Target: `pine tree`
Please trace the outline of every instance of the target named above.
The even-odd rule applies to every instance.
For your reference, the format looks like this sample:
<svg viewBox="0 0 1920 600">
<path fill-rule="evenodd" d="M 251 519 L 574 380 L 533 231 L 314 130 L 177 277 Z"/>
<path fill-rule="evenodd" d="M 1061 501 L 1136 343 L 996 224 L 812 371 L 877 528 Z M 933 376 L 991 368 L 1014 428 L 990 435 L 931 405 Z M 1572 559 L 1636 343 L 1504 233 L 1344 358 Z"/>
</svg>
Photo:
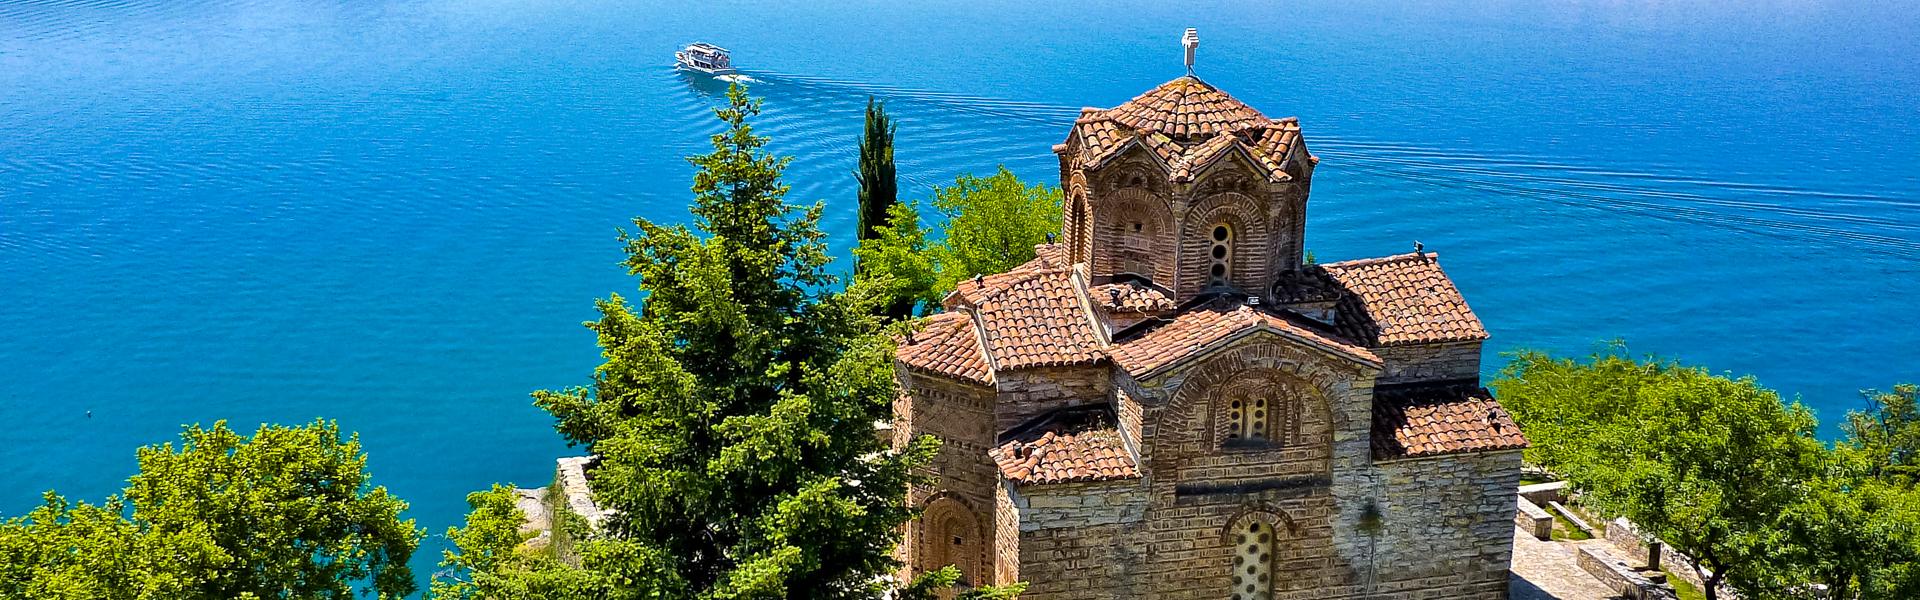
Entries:
<svg viewBox="0 0 1920 600">
<path fill-rule="evenodd" d="M 875 423 L 889 420 L 896 391 L 889 341 L 872 315 L 878 296 L 861 283 L 837 292 L 821 230 L 821 205 L 801 209 L 785 203 L 781 174 L 789 159 L 771 155 L 748 123 L 759 107 L 737 84 L 716 114 L 729 128 L 712 138 L 713 152 L 689 159 L 700 168 L 695 179 L 694 229 L 635 219 L 637 231 L 622 235 L 641 293 L 637 308 L 617 295 L 598 304 L 603 317 L 592 324 L 605 359 L 588 387 L 535 393 L 536 403 L 556 416 L 558 431 L 599 458 L 591 481 L 596 500 L 614 512 L 598 537 L 579 546 L 579 581 L 595 582 L 592 597 L 709 598 L 876 598 L 886 589 L 883 577 L 899 568 L 891 555 L 902 525 L 912 516 L 904 497 L 915 468 L 929 459 L 936 443 L 928 437 L 895 452 L 875 435 Z"/>
</svg>

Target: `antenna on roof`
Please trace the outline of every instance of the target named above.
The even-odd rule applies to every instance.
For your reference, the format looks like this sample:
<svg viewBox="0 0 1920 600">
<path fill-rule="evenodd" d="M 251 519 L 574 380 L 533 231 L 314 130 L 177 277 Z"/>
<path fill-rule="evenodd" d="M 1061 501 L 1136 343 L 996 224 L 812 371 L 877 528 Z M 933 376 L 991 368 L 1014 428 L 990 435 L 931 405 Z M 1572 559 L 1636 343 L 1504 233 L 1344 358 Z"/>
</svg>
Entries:
<svg viewBox="0 0 1920 600">
<path fill-rule="evenodd" d="M 1185 50 L 1185 64 L 1187 69 L 1188 75 L 1193 75 L 1196 49 L 1199 44 L 1196 28 L 1187 28 L 1182 38 L 1181 43 Z"/>
<path fill-rule="evenodd" d="M 1414 244 L 1415 255 L 1423 255 L 1424 247 L 1422 243 L 1416 240 Z"/>
</svg>

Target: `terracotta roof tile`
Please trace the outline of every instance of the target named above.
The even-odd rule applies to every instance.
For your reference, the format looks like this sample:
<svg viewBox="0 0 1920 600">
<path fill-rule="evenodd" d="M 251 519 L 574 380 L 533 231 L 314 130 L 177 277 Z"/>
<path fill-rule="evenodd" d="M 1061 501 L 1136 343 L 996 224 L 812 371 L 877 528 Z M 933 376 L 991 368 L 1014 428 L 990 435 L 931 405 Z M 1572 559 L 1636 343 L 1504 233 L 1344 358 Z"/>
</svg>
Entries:
<svg viewBox="0 0 1920 600">
<path fill-rule="evenodd" d="M 1001 369 L 1094 364 L 1106 359 L 1100 340 L 1083 308 L 1070 271 L 1065 268 L 1013 272 L 1000 276 L 984 278 L 974 294 L 986 345 L 995 366 Z"/>
<path fill-rule="evenodd" d="M 1111 110 L 1104 111 L 1105 115 L 1136 131 L 1162 133 L 1175 138 L 1209 136 L 1267 123 L 1268 119 L 1256 110 L 1195 77 L 1184 76 L 1160 85 Z"/>
<path fill-rule="evenodd" d="M 1125 447 L 1117 430 L 1105 428 L 1069 433 L 1047 431 L 1030 440 L 1017 439 L 1008 441 L 989 452 L 1004 477 L 1013 482 L 1023 484 L 1039 484 L 1104 481 L 1139 477 L 1136 463 Z"/>
<path fill-rule="evenodd" d="M 1135 146 L 1144 147 L 1168 168 L 1172 182 L 1190 181 L 1200 169 L 1237 148 L 1252 156 L 1275 181 L 1293 177 L 1284 168 L 1288 154 L 1300 145 L 1298 121 L 1292 118 L 1270 120 L 1254 109 L 1195 77 L 1186 76 L 1167 82 L 1111 110 L 1083 109 L 1069 137 L 1078 140 L 1078 161 L 1081 168 L 1097 168 Z"/>
<path fill-rule="evenodd" d="M 1167 292 L 1149 285 L 1133 281 L 1124 281 L 1094 287 L 1090 292 L 1094 302 L 1104 311 L 1124 313 L 1156 313 L 1172 310 L 1177 305 Z"/>
<path fill-rule="evenodd" d="M 1372 425 L 1372 445 L 1375 458 L 1382 459 L 1421 457 L 1461 452 L 1526 448 L 1528 442 L 1510 415 L 1486 389 L 1468 385 L 1377 388 L 1375 395 Z"/>
<path fill-rule="evenodd" d="M 1116 363 L 1138 378 L 1192 356 L 1198 351 L 1247 329 L 1264 326 L 1290 338 L 1357 360 L 1375 365 L 1381 364 L 1380 359 L 1365 348 L 1333 335 L 1322 333 L 1302 322 L 1304 318 L 1284 316 L 1263 308 L 1250 306 L 1223 298 L 1187 308 L 1169 320 L 1131 330 L 1117 339 L 1110 352 Z"/>
<path fill-rule="evenodd" d="M 1489 335 L 1455 286 L 1438 265 L 1436 253 L 1423 253 L 1324 264 L 1320 267 L 1349 294 L 1338 306 L 1338 323 L 1340 332 L 1373 347 L 1443 342 L 1485 340 Z"/>
<path fill-rule="evenodd" d="M 978 341 L 971 315 L 963 311 L 950 311 L 922 318 L 922 329 L 909 339 L 900 344 L 895 357 L 910 368 L 929 373 L 950 377 L 966 382 L 987 385 L 992 383 L 992 375 Z"/>
</svg>

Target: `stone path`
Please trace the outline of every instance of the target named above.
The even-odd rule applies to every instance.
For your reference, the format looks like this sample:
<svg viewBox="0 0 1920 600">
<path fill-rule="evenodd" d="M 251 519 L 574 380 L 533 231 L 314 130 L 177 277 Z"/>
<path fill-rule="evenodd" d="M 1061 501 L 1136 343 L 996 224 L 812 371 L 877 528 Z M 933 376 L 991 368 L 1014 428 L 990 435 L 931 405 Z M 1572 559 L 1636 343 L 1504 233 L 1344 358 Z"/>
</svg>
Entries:
<svg viewBox="0 0 1920 600">
<path fill-rule="evenodd" d="M 1516 526 L 1511 573 L 1510 600 L 1611 600 L 1619 597 L 1576 564 L 1576 554 L 1581 543 L 1605 543 L 1599 539 L 1579 542 L 1559 542 L 1541 541 Z"/>
</svg>

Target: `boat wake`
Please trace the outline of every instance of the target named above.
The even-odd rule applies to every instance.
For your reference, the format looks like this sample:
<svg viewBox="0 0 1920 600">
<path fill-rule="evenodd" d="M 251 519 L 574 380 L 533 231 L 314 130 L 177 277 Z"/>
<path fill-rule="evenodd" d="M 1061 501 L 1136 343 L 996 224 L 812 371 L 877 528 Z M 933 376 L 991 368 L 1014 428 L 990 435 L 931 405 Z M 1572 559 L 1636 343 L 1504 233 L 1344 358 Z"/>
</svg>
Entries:
<svg viewBox="0 0 1920 600">
<path fill-rule="evenodd" d="M 1920 256 L 1920 218 L 1887 214 L 1888 207 L 1910 216 L 1920 212 L 1920 201 L 1910 198 L 1713 179 L 1694 173 L 1604 169 L 1546 157 L 1432 147 L 1403 142 L 1350 137 L 1324 131 L 1309 135 L 1315 154 L 1336 161 L 1339 167 L 1410 185 L 1469 191 L 1491 201 L 1483 205 L 1508 210 L 1523 205 L 1608 210 L 1619 214 L 1789 238 L 1801 238 L 1890 256 Z M 1034 139 L 1057 140 L 1079 113 L 1078 107 L 968 95 L 771 72 L 758 72 L 740 81 L 765 84 L 755 93 L 792 103 L 794 107 L 856 106 L 868 96 L 884 100 L 899 114 L 927 114 L 916 155 L 923 168 L 901 168 L 903 184 L 929 189 L 941 179 L 907 174 L 990 169 L 994 163 L 1051 163 L 1052 156 Z M 859 116 L 836 110 L 790 110 L 774 116 L 776 122 L 812 132 L 834 131 L 790 149 L 832 152 L 828 144 L 852 141 Z M 1849 207 L 1872 206 L 1875 210 L 1851 211 Z M 1030 154 L 1014 151 L 1026 147 L 1039 148 Z M 987 118 L 988 125 L 961 115 Z"/>
</svg>

